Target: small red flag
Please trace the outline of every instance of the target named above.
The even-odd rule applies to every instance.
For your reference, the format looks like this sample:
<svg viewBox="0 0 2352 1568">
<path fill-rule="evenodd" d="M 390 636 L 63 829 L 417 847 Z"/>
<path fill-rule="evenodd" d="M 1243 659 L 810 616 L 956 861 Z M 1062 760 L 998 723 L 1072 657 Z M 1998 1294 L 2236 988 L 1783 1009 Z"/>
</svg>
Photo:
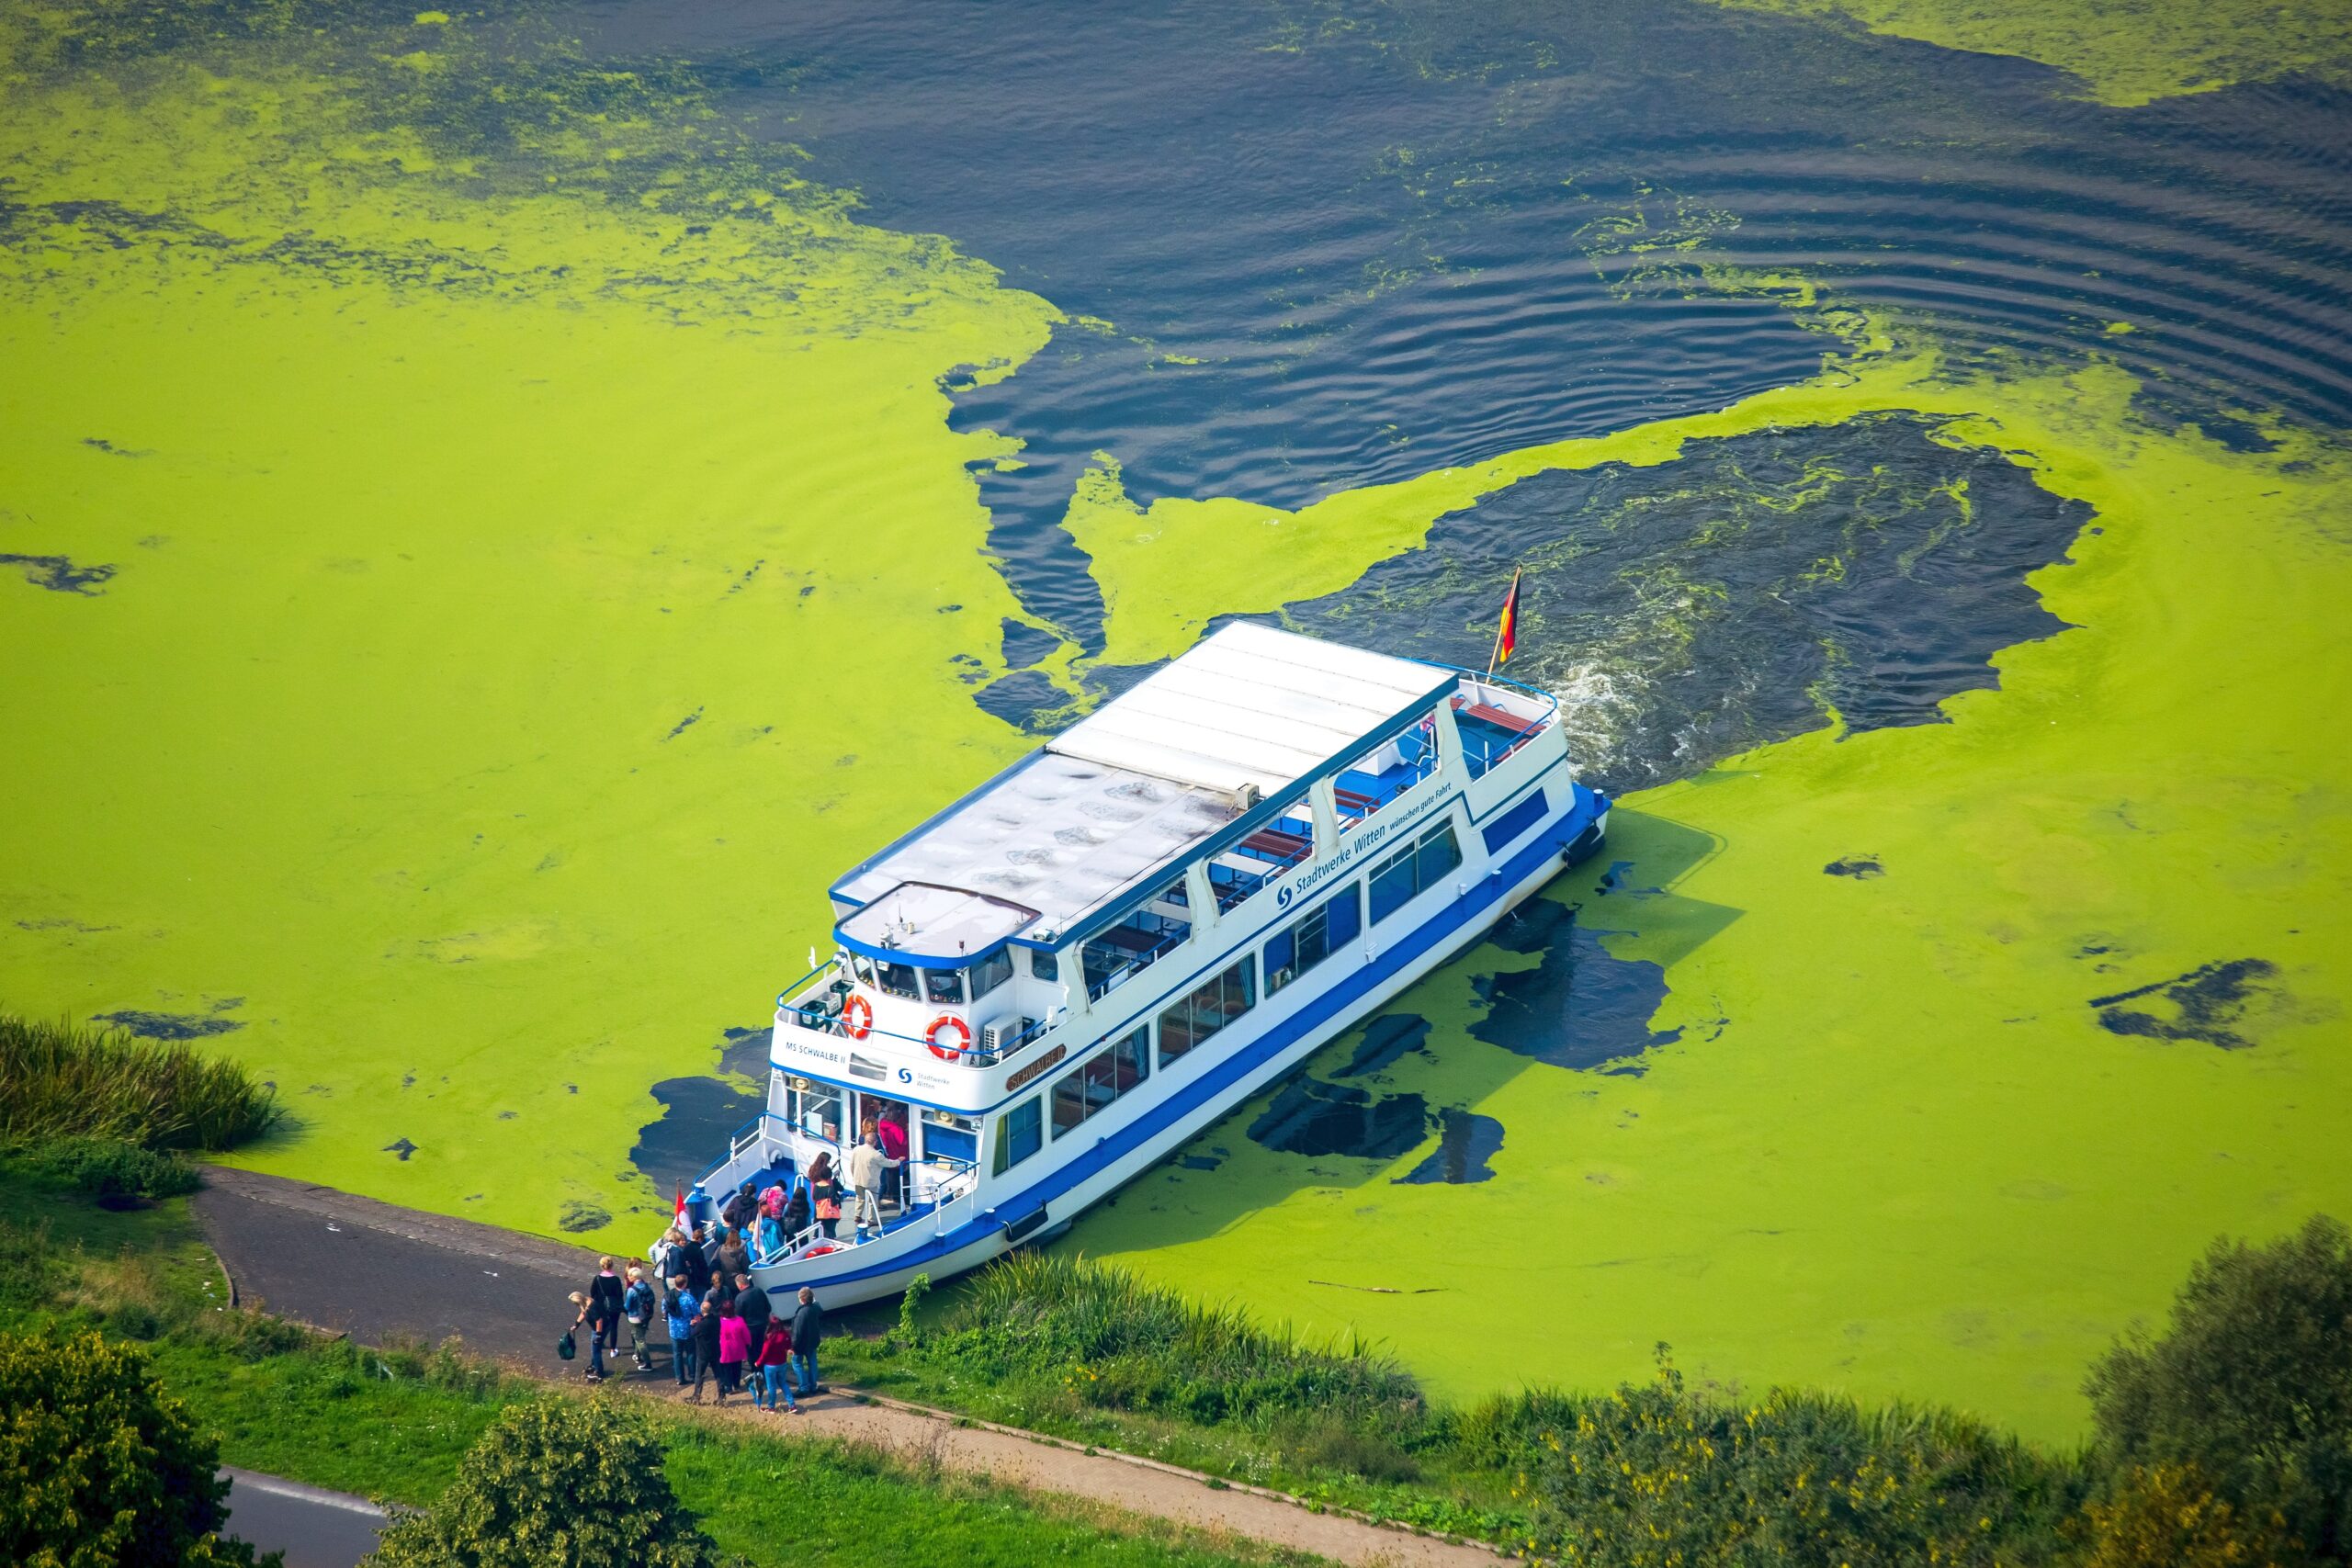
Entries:
<svg viewBox="0 0 2352 1568">
<path fill-rule="evenodd" d="M 683 1221 L 686 1212 L 686 1205 L 682 1185 L 677 1189 L 673 1216 L 675 1220 Z"/>
<path fill-rule="evenodd" d="M 1516 569 L 1500 618 L 1493 664 L 1497 666 L 1506 663 L 1515 649 L 1521 582 L 1521 571 Z"/>
</svg>

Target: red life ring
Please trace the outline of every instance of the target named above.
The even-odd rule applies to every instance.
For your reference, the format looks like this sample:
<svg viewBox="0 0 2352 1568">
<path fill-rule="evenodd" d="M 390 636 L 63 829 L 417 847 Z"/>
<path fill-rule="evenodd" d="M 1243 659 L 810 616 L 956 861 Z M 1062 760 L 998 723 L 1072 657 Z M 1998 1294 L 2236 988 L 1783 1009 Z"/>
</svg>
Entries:
<svg viewBox="0 0 2352 1568">
<path fill-rule="evenodd" d="M 951 1015 L 942 1015 L 930 1026 L 925 1038 L 931 1051 L 941 1059 L 950 1062 L 959 1062 L 965 1051 L 970 1048 L 972 1042 L 972 1032 L 962 1021 Z M 941 1045 L 939 1036 L 945 1030 L 954 1030 L 958 1043 L 952 1047 Z"/>
<path fill-rule="evenodd" d="M 872 1007 L 863 996 L 853 994 L 844 1004 L 842 1014 L 842 1020 L 846 1032 L 851 1039 L 862 1041 L 867 1037 L 873 1026 Z"/>
</svg>

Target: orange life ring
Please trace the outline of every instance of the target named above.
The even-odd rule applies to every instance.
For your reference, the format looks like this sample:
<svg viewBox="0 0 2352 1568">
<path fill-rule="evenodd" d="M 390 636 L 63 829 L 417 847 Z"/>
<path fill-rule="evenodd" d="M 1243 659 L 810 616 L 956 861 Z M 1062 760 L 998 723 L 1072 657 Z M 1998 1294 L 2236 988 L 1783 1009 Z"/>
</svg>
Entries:
<svg viewBox="0 0 2352 1568">
<path fill-rule="evenodd" d="M 873 1027 L 872 1007 L 863 996 L 853 994 L 843 1005 L 842 1019 L 845 1032 L 850 1039 L 862 1041 L 867 1037 Z"/>
<path fill-rule="evenodd" d="M 950 1015 L 942 1015 L 930 1027 L 925 1037 L 926 1043 L 933 1053 L 944 1061 L 957 1062 L 972 1043 L 972 1032 L 961 1020 Z M 938 1042 L 941 1032 L 951 1029 L 956 1033 L 958 1043 L 952 1047 L 944 1046 Z"/>
</svg>

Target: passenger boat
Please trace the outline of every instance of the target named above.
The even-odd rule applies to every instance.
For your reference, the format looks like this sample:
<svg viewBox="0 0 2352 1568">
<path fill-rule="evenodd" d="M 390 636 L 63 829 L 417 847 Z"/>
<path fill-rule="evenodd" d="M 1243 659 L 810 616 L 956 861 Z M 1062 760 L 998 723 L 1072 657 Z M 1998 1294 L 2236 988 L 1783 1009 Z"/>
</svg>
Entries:
<svg viewBox="0 0 2352 1568">
<path fill-rule="evenodd" d="M 1214 635 L 841 877 L 831 887 L 836 952 L 777 997 L 766 1108 L 694 1188 L 690 1213 L 704 1219 L 743 1183 L 787 1185 L 822 1152 L 838 1167 L 868 1122 L 895 1121 L 907 1146 L 877 1230 L 811 1226 L 753 1256 L 755 1279 L 778 1295 L 809 1285 L 831 1306 L 897 1293 L 922 1273 L 937 1281 L 1059 1229 L 1482 934 L 1604 835 L 1609 798 L 1575 780 L 1555 700 L 1532 687 L 1238 622 Z"/>
</svg>

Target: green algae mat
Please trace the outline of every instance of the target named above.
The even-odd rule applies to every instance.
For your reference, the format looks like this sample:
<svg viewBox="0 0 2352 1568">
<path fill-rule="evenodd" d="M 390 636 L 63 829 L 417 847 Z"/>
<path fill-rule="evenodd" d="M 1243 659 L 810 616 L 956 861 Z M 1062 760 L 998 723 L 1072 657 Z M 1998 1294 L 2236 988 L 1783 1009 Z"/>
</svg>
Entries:
<svg viewBox="0 0 2352 1568">
<path fill-rule="evenodd" d="M 206 1042 L 276 1083 L 291 1124 L 245 1161 L 394 1201 L 634 1248 L 669 1204 L 630 1157 L 662 1079 L 713 1072 L 722 1028 L 755 1025 L 824 934 L 828 877 L 1035 742 L 973 697 L 1008 671 L 1006 626 L 1043 628 L 992 544 L 983 479 L 1023 464 L 1020 442 L 955 420 L 955 391 L 1036 373 L 1077 313 L 960 243 L 865 219 L 853 198 L 747 145 L 701 79 L 573 58 L 560 37 L 419 15 L 175 35 L 168 13 L 18 9 L 0 24 L 0 1000 Z M 1143 491 L 1108 450 L 1072 486 L 1059 523 L 1102 605 L 1099 637 L 1045 633 L 1046 682 L 1079 701 L 1087 671 L 1171 657 L 1221 615 L 1283 615 L 1429 547 L 1438 524 L 1564 473 L 1673 469 L 1730 442 L 1903 418 L 2073 510 L 2064 555 L 2027 581 L 2064 629 L 1994 654 L 1997 686 L 1946 696 L 1931 723 L 1861 728 L 1825 703 L 1817 724 L 1624 799 L 1607 855 L 1555 883 L 1537 907 L 1084 1221 L 1065 1244 L 1311 1329 L 1385 1338 L 1442 1394 L 1639 1376 L 1658 1339 L 1696 1376 L 1952 1402 L 2057 1440 L 2081 1429 L 2080 1369 L 2129 1319 L 2157 1310 L 2207 1239 L 2352 1210 L 2348 804 L 2335 718 L 2352 695 L 2338 608 L 2352 595 L 2352 448 L 2314 424 L 2256 413 L 2210 431 L 2098 351 L 1996 360 L 1944 353 L 1932 322 L 1825 310 L 1804 278 L 1713 268 L 1695 289 L 1780 304 L 1817 333 L 1821 371 L 1701 412 L 1641 420 L 1289 502 Z M 1579 976 L 1626 987 L 1605 1049 L 1554 1051 L 1589 1031 Z M 1316 1140 L 1313 1100 L 1394 1137 Z"/>
</svg>

